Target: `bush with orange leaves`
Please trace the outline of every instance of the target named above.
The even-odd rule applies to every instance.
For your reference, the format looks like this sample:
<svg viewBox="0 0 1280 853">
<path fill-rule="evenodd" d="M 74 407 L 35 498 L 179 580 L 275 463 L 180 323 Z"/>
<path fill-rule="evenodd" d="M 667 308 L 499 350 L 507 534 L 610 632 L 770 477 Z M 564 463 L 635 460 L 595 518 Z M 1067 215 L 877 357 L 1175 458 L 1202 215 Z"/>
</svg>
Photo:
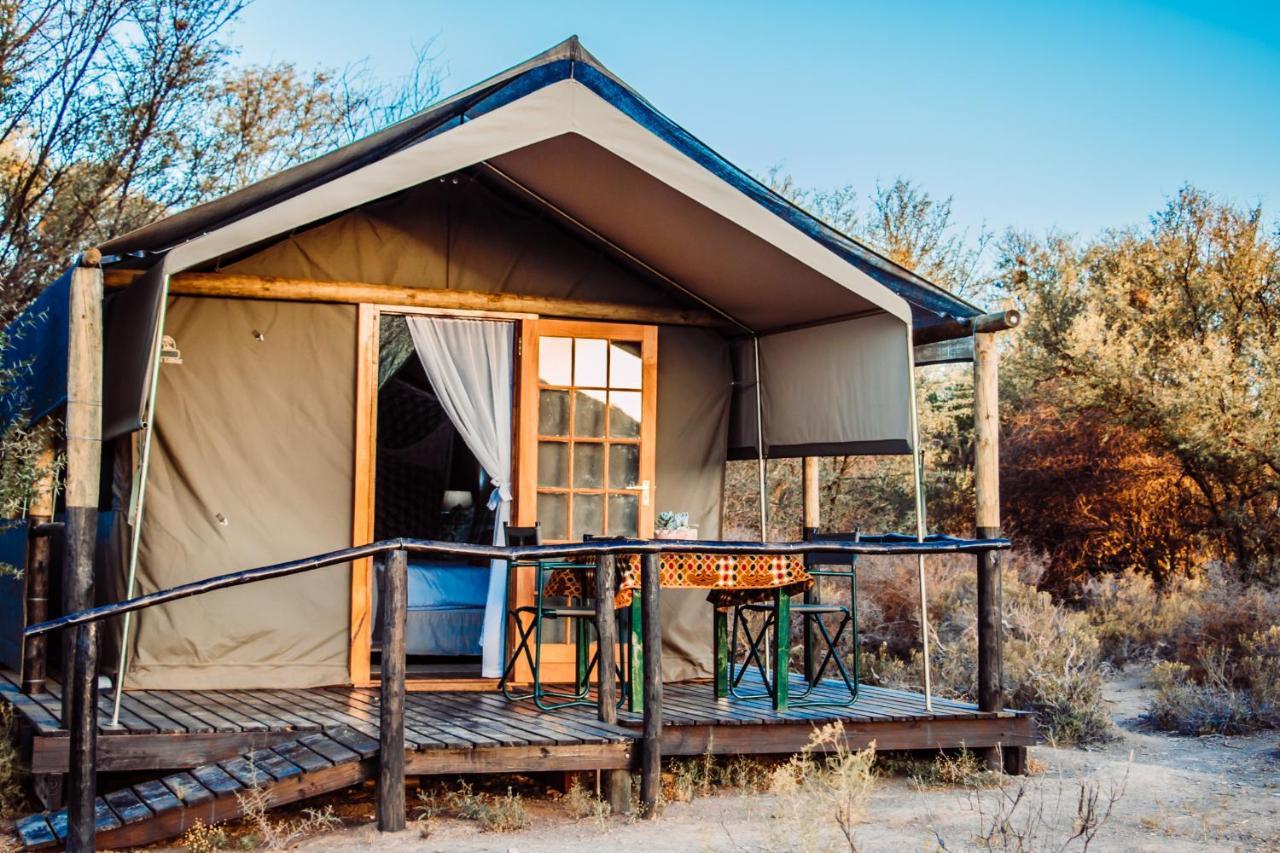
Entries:
<svg viewBox="0 0 1280 853">
<path fill-rule="evenodd" d="M 1091 576 L 1132 571 L 1147 574 L 1160 586 L 1187 574 L 1204 561 L 1207 552 L 1198 531 L 1204 526 L 1202 504 L 1174 460 L 1159 452 L 1136 430 L 1116 423 L 1108 414 L 1094 409 L 1067 415 L 1048 403 L 1041 403 L 1008 414 L 1002 451 L 1001 489 L 1005 528 L 1014 540 L 1044 551 L 1050 560 L 1040 586 L 1060 597 L 1075 598 Z"/>
</svg>

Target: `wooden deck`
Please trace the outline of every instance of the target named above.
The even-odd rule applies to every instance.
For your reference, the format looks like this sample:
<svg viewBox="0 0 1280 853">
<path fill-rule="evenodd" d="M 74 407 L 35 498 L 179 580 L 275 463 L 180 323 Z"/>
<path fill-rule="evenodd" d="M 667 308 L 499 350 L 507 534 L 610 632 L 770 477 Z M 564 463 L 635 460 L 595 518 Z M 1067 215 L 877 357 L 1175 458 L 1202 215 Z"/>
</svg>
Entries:
<svg viewBox="0 0 1280 853">
<path fill-rule="evenodd" d="M 126 692 L 118 727 L 110 727 L 110 693 L 101 693 L 97 770 L 103 773 L 156 771 L 153 779 L 121 786 L 104 782 L 97 804 L 97 844 L 103 848 L 135 846 L 178 835 L 198 819 L 210 823 L 239 816 L 244 805 L 236 794 L 259 787 L 270 806 L 292 802 L 357 784 L 377 776 L 380 692 L 375 688 L 334 687 L 299 690 L 192 691 L 156 690 Z M 806 707 L 777 713 L 766 700 L 715 700 L 710 682 L 665 685 L 663 755 L 793 753 L 805 745 L 816 727 L 841 720 L 851 747 L 873 743 L 884 750 L 932 750 L 957 747 L 1026 746 L 1036 742 L 1034 719 L 1025 712 L 984 713 L 968 703 L 936 699 L 930 712 L 920 694 L 863 685 L 854 706 Z M 476 692 L 413 692 L 406 697 L 406 775 L 635 769 L 640 757 L 641 715 L 622 712 L 616 725 L 599 722 L 594 706 L 543 713 L 527 702 L 508 702 L 500 694 Z M 0 700 L 16 709 L 22 734 L 22 754 L 34 774 L 48 778 L 67 772 L 69 735 L 58 723 L 60 691 L 55 683 L 46 694 L 22 695 L 13 672 L 0 669 Z M 65 809 L 31 815 L 18 823 L 19 838 L 28 850 L 61 845 L 68 831 Z M 816 690 L 832 699 L 847 695 L 839 682 L 826 682 Z"/>
<path fill-rule="evenodd" d="M 1034 720 L 1024 712 L 983 713 L 971 704 L 936 698 L 929 713 L 920 694 L 863 685 L 855 706 L 796 708 L 777 714 L 765 700 L 715 700 L 710 683 L 667 684 L 664 697 L 663 754 L 793 752 L 804 744 L 815 726 L 841 719 L 852 746 L 875 741 L 881 749 L 928 750 L 951 747 L 1020 746 L 1035 743 Z M 299 690 L 195 691 L 155 690 L 126 692 L 118 727 L 110 727 L 110 695 L 100 696 L 99 772 L 182 769 L 290 741 L 302 734 L 348 728 L 377 739 L 379 694 L 376 688 L 333 687 Z M 582 707 L 544 714 L 526 702 L 509 703 L 500 694 L 472 692 L 412 692 L 407 698 L 406 739 L 410 754 L 407 770 L 414 774 L 629 768 L 641 724 L 640 715 L 621 712 L 617 726 L 599 722 L 594 708 Z M 33 774 L 53 774 L 67 772 L 69 736 L 58 724 L 61 697 L 57 683 L 46 693 L 27 697 L 19 691 L 14 673 L 0 669 L 0 700 L 14 706 L 27 733 L 22 750 Z M 836 698 L 844 689 L 836 682 L 820 685 L 819 691 Z"/>
</svg>

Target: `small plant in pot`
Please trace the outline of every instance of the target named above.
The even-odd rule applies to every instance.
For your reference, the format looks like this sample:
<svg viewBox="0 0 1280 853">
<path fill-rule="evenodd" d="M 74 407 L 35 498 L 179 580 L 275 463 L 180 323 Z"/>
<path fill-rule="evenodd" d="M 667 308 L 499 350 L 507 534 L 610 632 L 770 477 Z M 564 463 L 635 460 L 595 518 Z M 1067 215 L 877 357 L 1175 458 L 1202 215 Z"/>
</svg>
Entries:
<svg viewBox="0 0 1280 853">
<path fill-rule="evenodd" d="M 698 528 L 689 526 L 689 514 L 685 512 L 679 512 L 663 511 L 658 514 L 655 524 L 655 537 L 661 539 L 697 540 L 698 536 Z"/>
</svg>

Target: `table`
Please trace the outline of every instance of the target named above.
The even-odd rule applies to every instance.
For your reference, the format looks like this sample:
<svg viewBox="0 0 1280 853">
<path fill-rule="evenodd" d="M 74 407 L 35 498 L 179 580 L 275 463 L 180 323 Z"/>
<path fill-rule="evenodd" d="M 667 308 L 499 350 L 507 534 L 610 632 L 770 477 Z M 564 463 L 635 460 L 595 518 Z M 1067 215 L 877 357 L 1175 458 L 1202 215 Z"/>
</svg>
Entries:
<svg viewBox="0 0 1280 853">
<path fill-rule="evenodd" d="M 708 599 L 713 605 L 714 690 L 717 698 L 728 698 L 728 631 L 730 610 L 740 604 L 772 600 L 775 608 L 778 640 L 773 666 L 787 670 L 790 652 L 790 601 L 792 596 L 806 592 L 814 583 L 801 556 L 785 555 L 688 553 L 668 552 L 659 555 L 659 581 L 662 588 L 709 589 Z M 633 554 L 617 558 L 618 578 L 615 609 L 630 608 L 631 635 L 627 702 L 630 710 L 640 712 L 643 702 L 643 679 L 634 676 L 643 670 L 642 598 L 634 593 L 641 588 L 641 556 Z M 550 596 L 589 598 L 594 588 L 593 568 L 558 569 L 550 573 L 542 594 Z M 786 678 L 779 678 L 774 707 L 782 711 L 787 705 Z"/>
</svg>

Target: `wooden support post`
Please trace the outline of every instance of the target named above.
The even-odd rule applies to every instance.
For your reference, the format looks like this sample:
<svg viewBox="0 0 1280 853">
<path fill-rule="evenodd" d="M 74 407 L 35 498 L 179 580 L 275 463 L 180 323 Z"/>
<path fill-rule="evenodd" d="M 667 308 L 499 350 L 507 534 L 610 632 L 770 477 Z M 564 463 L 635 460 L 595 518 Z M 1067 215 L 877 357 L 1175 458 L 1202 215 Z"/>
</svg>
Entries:
<svg viewBox="0 0 1280 853">
<path fill-rule="evenodd" d="M 597 700 L 599 721 L 609 724 L 617 724 L 616 644 L 617 636 L 614 602 L 616 590 L 616 557 L 607 555 L 599 557 L 595 578 L 595 591 L 598 659 L 597 664 L 598 683 Z M 613 814 L 624 814 L 630 811 L 630 773 L 626 770 L 603 770 L 602 792 Z"/>
<path fill-rule="evenodd" d="M 70 614 L 93 606 L 94 564 L 101 460 L 102 410 L 102 314 L 103 284 L 101 268 L 81 267 L 73 271 L 70 286 L 66 429 L 66 519 L 62 601 L 64 614 Z M 68 635 L 64 640 L 64 669 L 69 671 L 74 657 L 74 639 Z M 71 690 L 63 690 L 63 725 L 70 719 Z M 97 257 L 89 258 L 86 252 L 86 261 L 97 262 Z"/>
<path fill-rule="evenodd" d="M 642 562 L 643 636 L 646 648 L 643 658 L 643 677 L 644 681 L 643 746 L 640 798 L 642 815 L 647 818 L 656 818 L 661 784 L 661 739 L 663 723 L 663 688 L 661 666 L 661 649 L 662 643 L 660 597 L 659 554 L 645 554 Z"/>
<path fill-rule="evenodd" d="M 405 773 L 405 692 L 406 658 L 407 551 L 398 550 L 390 553 L 382 577 L 382 643 L 380 685 L 380 729 L 379 771 L 376 794 L 376 804 L 378 829 L 383 832 L 404 831 L 406 824 Z"/>
<path fill-rule="evenodd" d="M 608 555 L 599 557 L 595 577 L 595 602 L 597 629 L 598 717 L 603 723 L 617 723 L 617 700 L 615 670 L 616 623 L 614 609 L 616 559 Z"/>
<path fill-rule="evenodd" d="M 38 527 L 51 521 L 54 513 L 54 500 L 55 484 L 53 474 L 54 452 L 52 447 L 46 447 L 42 452 L 37 463 L 41 472 L 28 512 L 29 529 L 32 533 L 28 550 L 28 561 L 25 574 L 26 612 L 26 625 L 35 624 L 48 619 L 49 578 L 52 554 L 52 535 L 50 531 L 36 532 Z M 23 692 L 36 695 L 45 691 L 47 659 L 47 637 L 40 636 L 27 639 L 24 646 L 22 681 Z"/>
<path fill-rule="evenodd" d="M 71 853 L 82 853 L 95 850 L 95 829 L 97 704 L 98 621 L 78 625 L 74 631 L 70 686 L 64 692 L 69 698 L 67 705 L 70 734 L 70 759 L 67 850 Z"/>
<path fill-rule="evenodd" d="M 806 540 L 820 531 L 820 457 L 804 457 L 803 462 L 802 487 L 803 509 L 803 533 Z M 815 650 L 817 645 L 816 631 L 812 620 L 805 617 L 802 631 L 803 645 L 803 669 L 806 683 L 812 684 L 814 679 Z M 805 601 L 816 604 L 822 602 L 822 578 L 816 578 L 812 587 L 805 594 Z"/>
<path fill-rule="evenodd" d="M 974 334 L 974 390 L 976 534 L 980 539 L 1000 537 L 999 474 L 998 355 L 994 333 Z M 1001 625 L 1002 603 L 1001 575 L 998 552 L 989 551 L 977 555 L 978 663 L 978 704 L 981 711 L 998 711 L 1003 709 L 1003 674 Z M 984 756 L 986 765 L 993 770 L 1002 770 L 1003 759 L 999 748 L 988 748 Z"/>
</svg>

